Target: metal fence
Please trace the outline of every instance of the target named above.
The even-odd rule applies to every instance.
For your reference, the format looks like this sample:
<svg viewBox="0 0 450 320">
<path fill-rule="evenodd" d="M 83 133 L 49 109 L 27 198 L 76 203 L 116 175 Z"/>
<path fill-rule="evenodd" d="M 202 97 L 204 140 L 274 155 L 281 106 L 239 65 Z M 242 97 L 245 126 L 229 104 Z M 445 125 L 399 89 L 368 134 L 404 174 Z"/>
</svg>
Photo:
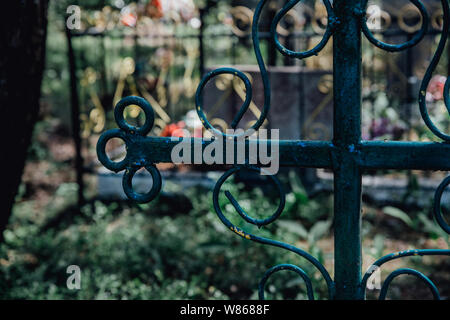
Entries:
<svg viewBox="0 0 450 320">
<path fill-rule="evenodd" d="M 442 142 L 419 142 L 371 141 L 363 140 L 361 122 L 363 90 L 362 81 L 362 34 L 376 47 L 389 52 L 399 52 L 418 45 L 430 31 L 430 18 L 424 5 L 419 0 L 411 0 L 412 4 L 419 9 L 421 16 L 421 25 L 406 42 L 393 45 L 377 39 L 367 25 L 367 0 L 346 0 L 324 1 L 327 20 L 326 30 L 318 44 L 312 49 L 305 51 L 288 50 L 280 41 L 277 31 L 278 24 L 300 0 L 291 0 L 275 15 L 270 26 L 269 34 L 279 52 L 285 56 L 305 61 L 315 55 L 320 55 L 329 40 L 333 38 L 333 97 L 334 103 L 333 136 L 331 141 L 288 140 L 274 141 L 253 140 L 245 139 L 245 164 L 240 164 L 235 156 L 233 167 L 224 173 L 215 186 L 212 200 L 218 217 L 226 227 L 246 241 L 252 241 L 290 251 L 305 259 L 315 266 L 327 283 L 330 299 L 364 299 L 367 283 L 372 274 L 387 262 L 409 256 L 450 256 L 450 250 L 411 250 L 394 253 L 378 259 L 366 272 L 362 272 L 361 245 L 361 188 L 362 175 L 373 169 L 414 170 L 450 170 L 450 136 L 439 129 L 429 115 L 426 94 L 430 82 L 444 52 L 449 32 L 449 5 L 447 0 L 441 0 L 443 19 L 439 42 L 433 58 L 425 73 L 417 94 L 420 114 L 427 127 Z M 255 219 L 243 210 L 235 198 L 229 192 L 221 190 L 224 182 L 236 173 L 246 170 L 261 172 L 262 164 L 250 166 L 249 150 L 267 143 L 279 143 L 280 153 L 280 165 L 285 167 L 324 168 L 334 171 L 334 218 L 335 262 L 334 279 L 317 259 L 302 249 L 285 243 L 259 236 L 236 226 L 225 216 L 219 203 L 219 197 L 223 192 L 239 215 L 247 222 L 261 228 L 277 220 L 283 212 L 286 197 L 281 184 L 275 176 L 269 176 L 279 193 L 279 205 L 276 211 L 265 219 Z M 201 146 L 201 151 L 209 146 L 214 140 L 195 138 L 174 140 L 170 138 L 147 136 L 155 123 L 155 112 L 146 100 L 136 97 L 128 97 L 121 100 L 114 109 L 115 120 L 120 128 L 104 132 L 98 141 L 97 150 L 98 158 L 105 167 L 115 172 L 125 171 L 123 178 L 123 188 L 129 198 L 138 202 L 149 202 L 157 196 L 161 187 L 161 176 L 155 164 L 172 162 L 171 153 L 177 144 L 183 141 Z M 259 117 L 251 128 L 259 130 L 271 110 L 271 84 L 261 51 L 259 23 L 268 1 L 260 0 L 254 12 L 251 36 L 264 88 L 264 104 Z M 243 80 L 247 87 L 245 101 L 233 124 L 234 128 L 248 107 L 251 98 L 250 81 L 244 73 L 232 68 L 219 68 L 208 73 L 200 83 L 196 96 L 196 111 L 205 128 L 217 131 L 205 114 L 202 102 L 203 90 L 208 82 L 217 76 L 224 74 L 234 75 Z M 384 299 L 391 283 L 396 277 L 406 274 L 414 276 L 421 280 L 429 287 L 434 298 L 439 299 L 439 293 L 434 283 L 425 275 L 413 269 L 394 270 L 384 281 L 379 299 Z M 267 279 L 276 272 L 283 270 L 293 270 L 305 280 L 309 299 L 314 299 L 310 277 L 300 267 L 290 264 L 280 264 L 268 270 L 260 283 L 260 298 L 264 298 L 264 289 Z M 133 190 L 132 181 L 134 175 L 141 168 L 146 168 L 153 177 L 153 188 L 146 194 L 138 194 Z M 106 143 L 113 138 L 119 138 L 125 141 L 127 148 L 126 158 L 120 162 L 113 162 L 105 152 Z M 436 192 L 433 213 L 437 222 L 445 232 L 450 233 L 450 227 L 444 218 L 441 209 L 441 200 L 444 189 L 450 184 L 450 176 L 442 182 Z M 145 123 L 140 127 L 129 125 L 122 114 L 129 105 L 139 105 L 145 114 Z M 449 111 L 449 93 L 450 81 L 446 81 L 444 91 L 444 100 Z M 227 138 L 238 140 L 238 136 L 233 135 Z"/>
<path fill-rule="evenodd" d="M 198 10 L 198 28 L 188 28 L 187 32 L 165 32 L 158 30 L 148 33 L 145 28 L 100 30 L 96 27 L 82 31 L 67 31 L 69 48 L 68 57 L 70 62 L 72 119 L 71 123 L 77 154 L 76 168 L 79 187 L 79 199 L 83 198 L 83 174 L 95 172 L 90 151 L 95 137 L 104 130 L 113 127 L 113 106 L 124 96 L 132 94 L 145 97 L 152 105 L 156 113 L 156 122 L 151 134 L 159 135 L 169 123 L 178 121 L 194 103 L 195 89 L 202 75 L 220 62 L 224 65 L 236 65 L 257 63 L 251 54 L 251 33 L 253 10 L 244 6 L 231 7 L 228 28 L 218 30 L 210 20 L 215 13 L 212 6 Z M 437 1 L 426 2 L 428 10 L 433 12 L 424 40 L 417 46 L 393 56 L 380 50 L 372 50 L 367 41 L 363 42 L 364 53 L 363 76 L 363 102 L 369 109 L 363 122 L 363 138 L 367 140 L 390 138 L 396 140 L 409 135 L 412 129 L 422 125 L 412 106 L 422 72 L 423 60 L 432 49 L 434 41 L 440 35 L 442 26 L 442 10 L 437 7 Z M 265 25 L 259 36 L 267 65 L 299 66 L 304 69 L 295 69 L 299 75 L 298 88 L 300 116 L 298 120 L 300 128 L 299 137 L 308 140 L 331 140 L 333 128 L 331 112 L 333 103 L 332 58 L 331 44 L 325 47 L 320 56 L 307 59 L 296 59 L 278 54 L 271 38 L 269 27 Z M 302 51 L 319 41 L 326 29 L 327 17 L 325 8 L 320 1 L 306 1 L 305 5 L 290 10 L 277 28 L 282 44 L 296 51 Z M 396 8 L 387 4 L 383 8 L 371 6 L 367 9 L 369 28 L 380 38 L 387 42 L 410 40 L 420 27 L 421 23 L 420 13 L 412 3 Z M 226 119 L 213 114 L 218 110 L 230 107 L 230 100 L 235 113 L 240 108 L 239 103 L 245 99 L 244 89 L 239 82 L 231 81 L 224 75 L 215 82 L 221 96 L 208 111 L 213 125 L 224 130 L 228 127 Z M 398 118 L 395 124 L 382 119 L 376 106 L 377 97 L 381 93 L 386 93 L 390 100 L 390 109 L 395 110 Z M 251 116 L 246 118 L 254 122 L 261 114 L 253 102 L 250 107 Z M 317 81 L 301 70 L 316 70 L 323 73 Z M 142 114 L 136 109 L 127 116 L 142 122 Z M 303 84 L 316 83 L 315 91 L 308 92 Z M 446 74 L 449 64 L 439 66 L 439 74 Z M 273 18 L 277 12 L 269 5 L 268 15 Z M 259 71 L 252 75 L 259 81 Z"/>
</svg>

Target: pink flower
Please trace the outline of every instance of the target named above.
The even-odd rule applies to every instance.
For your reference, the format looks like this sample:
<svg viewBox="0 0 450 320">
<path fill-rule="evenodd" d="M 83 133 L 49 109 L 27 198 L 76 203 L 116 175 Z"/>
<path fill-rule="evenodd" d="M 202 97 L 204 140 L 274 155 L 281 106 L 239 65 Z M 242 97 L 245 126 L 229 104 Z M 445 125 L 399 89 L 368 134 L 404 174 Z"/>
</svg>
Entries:
<svg viewBox="0 0 450 320">
<path fill-rule="evenodd" d="M 131 13 L 125 13 L 127 14 L 122 14 L 121 19 L 122 24 L 129 27 L 135 27 L 137 22 L 137 17 L 135 14 Z"/>
<path fill-rule="evenodd" d="M 445 76 L 439 75 L 435 75 L 431 80 L 427 90 L 426 98 L 428 102 L 432 102 L 441 100 L 443 99 L 443 95 L 445 84 L 445 83 L 447 79 Z"/>
</svg>

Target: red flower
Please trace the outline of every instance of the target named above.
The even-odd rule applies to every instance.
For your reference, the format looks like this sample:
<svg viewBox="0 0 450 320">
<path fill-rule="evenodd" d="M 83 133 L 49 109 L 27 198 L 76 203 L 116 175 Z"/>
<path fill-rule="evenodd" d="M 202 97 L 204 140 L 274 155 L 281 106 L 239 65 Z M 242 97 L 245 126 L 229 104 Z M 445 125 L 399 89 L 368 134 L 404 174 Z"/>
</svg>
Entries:
<svg viewBox="0 0 450 320">
<path fill-rule="evenodd" d="M 152 0 L 148 3 L 147 7 L 146 12 L 147 10 L 147 15 L 152 18 L 156 18 L 157 19 L 163 17 L 163 11 L 162 0 Z"/>
<path fill-rule="evenodd" d="M 137 16 L 132 13 L 126 13 L 128 14 L 123 14 L 121 17 L 121 21 L 123 25 L 130 27 L 135 27 L 137 22 Z"/>
<path fill-rule="evenodd" d="M 184 121 L 180 121 L 177 123 L 168 124 L 163 130 L 160 135 L 160 136 L 165 137 L 184 137 L 186 134 L 186 128 L 185 130 L 186 125 L 185 125 Z"/>
</svg>

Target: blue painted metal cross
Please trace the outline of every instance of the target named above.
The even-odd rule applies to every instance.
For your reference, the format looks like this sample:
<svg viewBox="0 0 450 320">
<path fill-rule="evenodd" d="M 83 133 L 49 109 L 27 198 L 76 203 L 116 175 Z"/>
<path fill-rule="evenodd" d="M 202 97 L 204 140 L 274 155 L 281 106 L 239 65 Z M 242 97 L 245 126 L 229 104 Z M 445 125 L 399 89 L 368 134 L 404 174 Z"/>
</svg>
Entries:
<svg viewBox="0 0 450 320">
<path fill-rule="evenodd" d="M 288 2 L 276 16 L 271 26 L 271 33 L 277 48 L 284 55 L 300 59 L 304 59 L 319 53 L 333 35 L 334 55 L 334 141 L 279 141 L 279 162 L 281 166 L 293 167 L 326 168 L 334 171 L 335 276 L 333 280 L 323 265 L 315 258 L 303 250 L 285 243 L 251 234 L 233 225 L 224 215 L 218 201 L 223 183 L 239 170 L 260 170 L 258 165 L 243 165 L 237 163 L 219 179 L 213 193 L 214 208 L 221 221 L 231 230 L 245 239 L 285 249 L 297 254 L 313 264 L 323 276 L 328 286 L 329 299 L 364 299 L 366 285 L 375 268 L 371 268 L 362 275 L 361 246 L 361 182 L 364 171 L 374 169 L 441 170 L 450 170 L 450 136 L 439 130 L 428 116 L 425 93 L 445 47 L 449 30 L 449 0 L 442 0 L 444 19 L 442 35 L 434 57 L 425 75 L 419 95 L 419 107 L 425 123 L 436 136 L 442 139 L 443 143 L 423 142 L 385 142 L 361 141 L 361 36 L 362 32 L 375 46 L 388 51 L 398 51 L 410 48 L 422 40 L 428 28 L 428 12 L 419 0 L 410 0 L 422 12 L 422 28 L 407 42 L 397 45 L 386 44 L 376 39 L 367 26 L 365 10 L 368 0 L 335 0 L 332 6 L 329 0 L 323 0 L 328 14 L 328 26 L 320 43 L 314 48 L 305 52 L 296 52 L 286 49 L 278 40 L 276 29 L 281 19 L 301 0 L 293 0 Z M 129 198 L 138 202 L 149 202 L 157 196 L 161 187 L 161 176 L 154 164 L 172 162 L 171 155 L 175 146 L 182 140 L 147 136 L 153 126 L 154 114 L 150 104 L 142 98 L 128 97 L 119 102 L 115 109 L 115 118 L 119 128 L 105 132 L 98 141 L 97 150 L 99 159 L 106 168 L 116 172 L 125 171 L 123 178 L 123 188 Z M 225 136 L 211 125 L 203 111 L 202 92 L 207 82 L 219 74 L 231 74 L 240 78 L 246 86 L 246 100 L 231 125 L 234 129 L 248 108 L 252 99 L 252 88 L 249 80 L 241 71 L 230 68 L 222 68 L 209 73 L 202 81 L 196 95 L 197 113 L 204 126 L 217 134 Z M 263 81 L 265 102 L 260 117 L 251 129 L 258 130 L 264 122 L 270 109 L 270 83 L 259 45 L 258 29 L 260 17 L 267 0 L 261 0 L 255 10 L 252 34 L 254 48 Z M 247 222 L 261 227 L 273 222 L 280 216 L 284 208 L 285 196 L 277 177 L 271 176 L 271 180 L 276 186 L 281 197 L 276 212 L 264 220 L 253 219 L 240 207 L 237 201 L 228 191 L 224 192 L 241 217 Z M 283 270 L 292 270 L 305 280 L 309 299 L 314 299 L 310 278 L 301 268 L 290 264 L 282 264 L 268 270 L 260 284 L 260 297 L 264 299 L 264 287 L 267 280 L 273 273 Z M 418 271 L 410 269 L 399 269 L 392 273 L 383 284 L 380 296 L 383 300 L 394 277 L 404 274 L 416 276 L 430 288 L 435 299 L 440 297 L 437 289 L 430 279 Z M 135 173 L 142 167 L 146 168 L 153 177 L 153 188 L 146 194 L 139 194 L 133 191 L 132 180 Z M 113 138 L 120 138 L 126 142 L 127 156 L 121 162 L 115 163 L 107 157 L 105 149 L 107 141 Z M 417 255 L 450 255 L 450 250 L 411 250 L 392 254 L 375 261 L 373 266 L 380 267 L 386 262 L 403 257 Z M 144 110 L 146 117 L 144 125 L 139 128 L 131 126 L 124 120 L 123 111 L 128 105 L 138 105 Z M 441 213 L 441 200 L 444 189 L 450 184 L 450 177 L 443 181 L 436 192 L 434 214 L 439 225 L 449 234 L 450 228 Z M 275 142 L 246 139 L 246 164 L 250 163 L 248 156 L 252 144 L 269 144 Z M 444 89 L 446 107 L 450 109 L 449 80 Z M 200 140 L 203 151 L 213 140 Z M 225 138 L 237 139 L 236 135 Z M 192 138 L 191 143 L 199 142 Z"/>
</svg>

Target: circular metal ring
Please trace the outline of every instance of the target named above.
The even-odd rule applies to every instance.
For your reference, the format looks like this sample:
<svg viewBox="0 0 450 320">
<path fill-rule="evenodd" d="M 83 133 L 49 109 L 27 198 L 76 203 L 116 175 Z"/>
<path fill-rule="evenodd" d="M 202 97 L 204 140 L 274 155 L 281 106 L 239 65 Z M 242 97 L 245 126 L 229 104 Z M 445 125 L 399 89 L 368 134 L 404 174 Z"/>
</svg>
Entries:
<svg viewBox="0 0 450 320">
<path fill-rule="evenodd" d="M 442 213 L 441 208 L 442 195 L 446 187 L 450 185 L 450 176 L 448 176 L 439 186 L 437 190 L 436 191 L 434 201 L 434 215 L 436 220 L 441 227 L 446 233 L 450 234 L 450 226 L 445 220 Z"/>
<path fill-rule="evenodd" d="M 290 27 L 284 27 L 280 25 L 278 25 L 277 30 L 277 32 L 283 36 L 288 36 L 297 30 L 301 30 L 304 28 L 305 22 L 302 22 L 297 14 L 292 11 L 294 10 L 291 10 L 286 13 L 286 17 L 290 17 L 293 21 L 293 25 L 289 28 Z"/>
<path fill-rule="evenodd" d="M 133 96 L 129 96 L 119 101 L 116 106 L 114 112 L 115 119 L 119 127 L 125 131 L 131 133 L 137 133 L 143 135 L 148 134 L 151 130 L 153 126 L 155 117 L 153 109 L 149 103 L 144 99 L 140 97 Z M 124 117 L 124 112 L 125 108 L 132 105 L 136 105 L 140 107 L 144 111 L 146 119 L 144 124 L 142 127 L 138 127 L 132 126 L 128 124 Z"/>
<path fill-rule="evenodd" d="M 391 26 L 392 20 L 391 16 L 387 11 L 381 10 L 381 18 L 384 19 L 385 23 L 383 29 L 387 29 Z"/>
<path fill-rule="evenodd" d="M 328 94 L 333 91 L 333 76 L 330 74 L 325 74 L 327 75 L 323 75 L 319 80 L 317 87 L 320 92 L 321 93 L 325 95 Z"/>
<path fill-rule="evenodd" d="M 375 5 L 369 5 L 367 9 L 367 14 L 366 21 L 368 20 L 375 15 L 379 15 L 380 23 L 380 29 L 378 30 L 385 30 L 389 28 L 392 22 L 392 19 L 390 14 L 386 11 L 382 10 L 379 6 Z M 384 22 L 383 26 L 381 26 L 382 20 L 384 20 Z M 372 10 L 372 15 L 370 14 L 371 12 Z M 377 17 L 373 18 L 376 19 Z"/>
<path fill-rule="evenodd" d="M 315 12 L 311 17 L 311 26 L 314 32 L 319 35 L 326 31 L 327 27 L 326 23 L 328 19 L 328 17 L 323 15 L 319 15 L 321 13 L 320 11 L 318 15 L 317 12 Z M 320 25 L 319 23 L 320 21 Z"/>
<path fill-rule="evenodd" d="M 124 191 L 128 198 L 138 203 L 147 203 L 153 200 L 159 193 L 161 189 L 162 182 L 160 173 L 157 168 L 153 165 L 145 166 L 146 170 L 150 173 L 152 177 L 153 183 L 151 190 L 147 193 L 143 194 L 136 193 L 133 189 L 132 180 L 136 173 L 140 168 L 136 167 L 127 168 L 123 176 L 122 184 Z"/>
<path fill-rule="evenodd" d="M 297 266 L 290 264 L 281 264 L 271 268 L 267 270 L 259 284 L 258 290 L 259 294 L 259 300 L 265 300 L 265 296 L 264 292 L 266 283 L 272 274 L 281 271 L 285 270 L 289 270 L 294 272 L 301 276 L 305 283 L 307 288 L 307 294 L 309 300 L 314 300 L 314 296 L 311 281 L 307 274 L 303 270 Z"/>
<path fill-rule="evenodd" d="M 436 30 L 442 30 L 443 24 L 443 11 L 444 10 L 440 9 L 433 14 L 431 18 L 431 23 L 432 27 Z"/>
<path fill-rule="evenodd" d="M 435 135 L 446 142 L 450 142 L 450 135 L 443 132 L 435 125 L 428 112 L 426 97 L 428 89 L 434 73 L 439 63 L 447 43 L 449 32 L 449 24 L 450 8 L 447 0 L 441 0 L 443 15 L 443 25 L 442 30 L 437 48 L 428 68 L 424 75 L 420 89 L 419 98 L 419 107 L 422 118 L 427 126 L 433 133 Z M 444 102 L 450 113 L 450 103 L 448 95 L 449 92 L 449 88 L 447 83 L 449 79 L 447 79 L 444 89 Z"/>
<path fill-rule="evenodd" d="M 423 18 L 420 11 L 418 13 L 417 8 L 417 7 L 411 3 L 409 3 L 402 7 L 399 12 L 398 19 L 399 28 L 408 33 L 412 33 L 416 32 L 420 30 L 423 19 Z M 408 25 L 405 21 L 407 14 L 412 14 L 416 13 L 418 14 L 420 21 L 415 25 Z"/>
<path fill-rule="evenodd" d="M 220 128 L 224 131 L 226 131 L 228 129 L 228 125 L 225 120 L 219 118 L 215 118 L 211 120 L 211 124 L 215 127 L 219 127 Z"/>
<path fill-rule="evenodd" d="M 239 37 L 243 37 L 247 36 L 251 33 L 251 29 L 253 21 L 253 11 L 247 7 L 243 6 L 237 6 L 230 9 L 230 12 L 233 17 L 233 22 L 231 26 L 232 30 L 232 31 L 235 35 Z M 236 24 L 237 20 L 239 20 L 246 24 L 245 26 L 248 27 L 248 31 L 242 29 Z"/>
<path fill-rule="evenodd" d="M 108 141 L 114 138 L 119 138 L 126 142 L 127 137 L 125 132 L 119 129 L 115 129 L 104 132 L 100 137 L 97 144 L 96 149 L 98 158 L 101 163 L 108 169 L 112 171 L 117 172 L 121 171 L 125 169 L 128 162 L 127 155 L 122 161 L 118 162 L 114 162 L 107 156 L 106 151 L 106 145 Z"/>
</svg>

